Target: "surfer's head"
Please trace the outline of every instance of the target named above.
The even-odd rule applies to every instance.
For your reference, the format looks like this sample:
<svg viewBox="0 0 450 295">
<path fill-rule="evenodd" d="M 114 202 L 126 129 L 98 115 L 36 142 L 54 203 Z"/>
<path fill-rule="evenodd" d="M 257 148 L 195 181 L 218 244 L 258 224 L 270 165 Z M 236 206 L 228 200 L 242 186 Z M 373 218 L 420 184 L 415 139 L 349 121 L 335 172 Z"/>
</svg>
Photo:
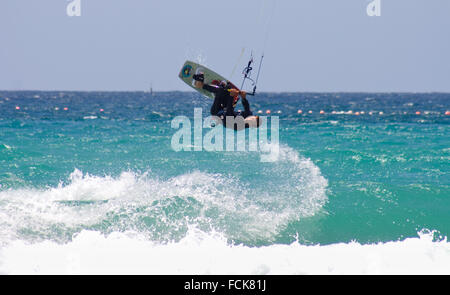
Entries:
<svg viewBox="0 0 450 295">
<path fill-rule="evenodd" d="M 221 87 L 228 90 L 228 89 L 232 89 L 233 87 L 231 83 L 231 82 L 224 80 L 222 80 L 219 85 L 221 86 L 219 87 Z"/>
</svg>

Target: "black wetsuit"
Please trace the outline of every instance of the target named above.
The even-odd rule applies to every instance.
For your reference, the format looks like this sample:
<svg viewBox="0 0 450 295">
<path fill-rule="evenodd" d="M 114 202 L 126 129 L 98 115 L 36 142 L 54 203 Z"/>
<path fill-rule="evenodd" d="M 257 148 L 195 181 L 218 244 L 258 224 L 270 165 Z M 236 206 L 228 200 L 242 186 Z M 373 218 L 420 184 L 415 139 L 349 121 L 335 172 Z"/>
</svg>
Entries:
<svg viewBox="0 0 450 295">
<path fill-rule="evenodd" d="M 215 98 L 213 104 L 210 111 L 211 115 L 221 117 L 225 126 L 226 126 L 225 121 L 227 116 L 231 116 L 235 117 L 237 116 L 241 116 L 245 118 L 252 115 L 249 104 L 247 99 L 242 99 L 242 103 L 244 107 L 244 112 L 235 112 L 233 104 L 234 103 L 234 99 L 230 94 L 227 88 L 220 86 L 210 85 L 207 84 L 203 85 L 203 89 L 215 94 Z"/>
</svg>

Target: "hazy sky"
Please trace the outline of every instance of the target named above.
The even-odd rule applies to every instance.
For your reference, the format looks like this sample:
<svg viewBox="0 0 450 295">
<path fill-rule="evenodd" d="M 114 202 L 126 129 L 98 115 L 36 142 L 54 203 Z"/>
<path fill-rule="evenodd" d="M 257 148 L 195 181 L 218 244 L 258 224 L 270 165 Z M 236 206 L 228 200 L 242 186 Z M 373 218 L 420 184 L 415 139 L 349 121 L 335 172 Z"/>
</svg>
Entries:
<svg viewBox="0 0 450 295">
<path fill-rule="evenodd" d="M 381 0 L 381 16 L 367 16 L 366 7 L 373 0 L 191 0 L 81 0 L 81 16 L 69 17 L 66 12 L 68 0 L 0 0 L 0 90 L 148 90 L 151 84 L 155 90 L 192 90 L 176 77 L 185 59 L 200 61 L 240 85 L 242 71 L 252 48 L 258 57 L 264 48 L 265 58 L 259 84 L 260 91 L 435 91 L 450 92 L 450 0 Z M 232 77 L 232 72 L 244 47 L 246 51 Z"/>
</svg>

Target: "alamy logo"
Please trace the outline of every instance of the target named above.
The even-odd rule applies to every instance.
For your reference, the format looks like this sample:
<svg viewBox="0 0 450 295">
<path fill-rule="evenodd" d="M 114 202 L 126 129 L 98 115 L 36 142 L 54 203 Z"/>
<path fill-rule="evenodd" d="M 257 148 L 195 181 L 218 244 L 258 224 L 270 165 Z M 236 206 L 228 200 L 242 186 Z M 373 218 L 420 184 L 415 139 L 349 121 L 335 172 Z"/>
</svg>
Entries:
<svg viewBox="0 0 450 295">
<path fill-rule="evenodd" d="M 261 152 L 260 157 L 261 162 L 273 162 L 278 160 L 279 152 L 279 116 L 270 116 L 270 143 L 268 139 L 267 117 L 260 117 L 261 125 L 257 128 L 240 128 L 239 124 L 245 124 L 243 118 L 239 116 L 226 118 L 228 128 L 224 128 L 219 117 L 214 116 L 210 116 L 203 119 L 201 108 L 194 108 L 194 121 L 193 126 L 189 117 L 183 116 L 176 116 L 171 122 L 171 127 L 177 130 L 172 137 L 171 142 L 171 146 L 174 151 L 240 151 Z M 246 130 L 248 130 L 248 147 L 246 139 Z M 231 127 L 238 126 L 236 131 Z M 228 126 L 229 122 L 234 125 Z M 204 135 L 204 128 L 207 132 Z"/>
<path fill-rule="evenodd" d="M 368 4 L 366 11 L 368 16 L 381 16 L 381 0 L 374 0 Z"/>
<path fill-rule="evenodd" d="M 76 16 L 81 16 L 81 0 L 73 0 L 67 5 L 66 12 L 69 17 Z"/>
</svg>

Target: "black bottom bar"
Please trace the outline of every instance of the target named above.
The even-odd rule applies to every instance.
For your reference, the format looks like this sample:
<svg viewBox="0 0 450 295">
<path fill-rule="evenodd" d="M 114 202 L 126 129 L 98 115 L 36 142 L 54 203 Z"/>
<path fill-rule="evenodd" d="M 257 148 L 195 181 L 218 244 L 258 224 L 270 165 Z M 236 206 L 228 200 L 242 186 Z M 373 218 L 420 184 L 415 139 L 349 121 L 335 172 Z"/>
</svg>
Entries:
<svg viewBox="0 0 450 295">
<path fill-rule="evenodd" d="M 419 285 L 425 286 L 429 284 L 426 280 L 449 279 L 445 276 L 325 276 L 226 276 L 209 275 L 205 276 L 2 276 L 2 290 L 7 290 L 9 284 L 16 293 L 24 289 L 29 289 L 34 293 L 39 291 L 48 292 L 54 291 L 59 294 L 70 292 L 80 295 L 99 291 L 103 294 L 110 291 L 127 294 L 301 294 L 330 291 L 334 293 L 340 291 L 347 293 L 385 292 L 404 291 L 409 288 Z"/>
</svg>

